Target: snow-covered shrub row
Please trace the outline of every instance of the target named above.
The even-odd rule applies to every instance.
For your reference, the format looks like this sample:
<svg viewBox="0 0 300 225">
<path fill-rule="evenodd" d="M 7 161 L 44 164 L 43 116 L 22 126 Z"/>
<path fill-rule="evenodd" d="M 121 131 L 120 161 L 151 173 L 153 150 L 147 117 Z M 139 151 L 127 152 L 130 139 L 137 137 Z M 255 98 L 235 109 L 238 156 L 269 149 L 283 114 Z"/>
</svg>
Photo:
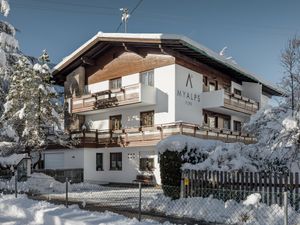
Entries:
<svg viewBox="0 0 300 225">
<path fill-rule="evenodd" d="M 166 151 L 174 151 L 182 153 L 182 160 L 183 164 L 182 169 L 229 171 L 249 171 L 254 172 L 258 171 L 271 172 L 300 172 L 299 153 L 300 145 L 300 128 L 299 123 L 296 118 L 300 116 L 291 117 L 291 111 L 280 107 L 269 107 L 260 111 L 252 117 L 250 121 L 244 128 L 247 132 L 256 135 L 258 142 L 254 144 L 247 145 L 243 143 L 225 143 L 221 141 L 211 140 L 207 140 L 181 135 L 172 136 L 165 139 L 158 143 L 157 149 L 160 154 Z"/>
<path fill-rule="evenodd" d="M 197 138 L 181 135 L 175 135 L 165 139 L 158 143 L 157 148 L 160 155 L 166 151 L 173 151 L 182 153 L 182 169 L 210 170 L 229 171 L 238 170 L 257 171 L 258 165 L 253 159 L 255 158 L 256 151 L 251 151 L 252 145 L 247 146 L 242 143 L 225 143 L 221 141 L 209 140 L 205 140 Z"/>
<path fill-rule="evenodd" d="M 267 225 L 265 224 L 279 225 L 283 224 L 284 213 L 283 208 L 276 204 L 269 206 L 259 202 L 261 198 L 260 194 L 254 193 L 249 195 L 245 201 L 238 202 L 231 200 L 225 202 L 221 200 L 216 199 L 211 196 L 207 198 L 198 197 L 188 198 L 182 198 L 174 200 L 161 194 L 156 195 L 143 201 L 142 208 L 143 210 L 160 212 L 169 215 L 180 217 L 192 218 L 198 220 L 202 220 L 209 222 L 224 224 L 236 224 L 259 225 Z M 300 215 L 292 209 L 294 208 L 288 207 L 289 218 L 293 218 L 290 224 L 292 225 L 296 225 L 300 223 Z"/>
</svg>

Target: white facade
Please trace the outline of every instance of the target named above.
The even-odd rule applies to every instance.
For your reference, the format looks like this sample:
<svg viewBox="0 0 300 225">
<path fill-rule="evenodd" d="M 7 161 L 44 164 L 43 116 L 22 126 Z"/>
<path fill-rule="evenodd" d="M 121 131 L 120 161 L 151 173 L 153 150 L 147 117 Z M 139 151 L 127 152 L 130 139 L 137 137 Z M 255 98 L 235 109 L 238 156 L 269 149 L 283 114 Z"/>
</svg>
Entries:
<svg viewBox="0 0 300 225">
<path fill-rule="evenodd" d="M 147 111 L 154 111 L 154 124 L 158 125 L 180 121 L 189 123 L 203 125 L 203 110 L 208 110 L 220 113 L 227 114 L 231 119 L 230 124 L 231 128 L 234 126 L 233 121 L 238 121 L 242 123 L 250 116 L 223 108 L 224 104 L 225 93 L 224 89 L 207 92 L 203 92 L 203 75 L 199 73 L 176 64 L 162 67 L 154 68 L 154 83 L 153 87 L 140 84 L 140 103 L 115 107 L 107 109 L 82 112 L 80 114 L 85 116 L 85 124 L 89 129 L 106 130 L 110 129 L 110 116 L 121 115 L 122 121 L 122 128 L 140 127 L 140 113 Z M 160 185 L 160 175 L 159 170 L 158 155 L 154 146 L 144 146 L 140 147 L 119 147 L 97 148 L 87 148 L 68 150 L 55 150 L 47 151 L 44 155 L 46 169 L 61 169 L 84 168 L 84 180 L 93 183 L 105 183 L 109 182 L 124 183 L 130 183 L 137 179 L 137 175 L 152 174 L 156 183 Z M 268 98 L 262 95 L 262 86 L 259 84 L 247 82 L 240 84 L 231 81 L 231 92 L 237 89 L 245 96 L 264 104 L 267 102 Z M 109 81 L 101 82 L 85 86 L 85 92 L 90 93 L 95 93 L 107 90 L 109 89 Z M 122 153 L 122 170 L 111 170 L 110 165 L 110 161 L 111 153 Z M 140 83 L 140 74 L 136 73 L 122 77 L 122 86 L 124 87 Z M 154 159 L 154 169 L 150 172 L 140 171 L 140 158 Z M 96 170 L 96 153 L 102 153 L 103 159 L 103 170 Z"/>
</svg>

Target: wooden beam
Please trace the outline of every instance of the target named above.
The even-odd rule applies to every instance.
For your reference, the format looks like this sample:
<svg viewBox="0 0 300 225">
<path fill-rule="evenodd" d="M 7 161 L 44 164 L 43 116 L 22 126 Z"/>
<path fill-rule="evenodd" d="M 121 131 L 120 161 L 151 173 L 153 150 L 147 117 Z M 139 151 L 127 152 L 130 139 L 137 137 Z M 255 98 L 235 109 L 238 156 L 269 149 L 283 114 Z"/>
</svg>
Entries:
<svg viewBox="0 0 300 225">
<path fill-rule="evenodd" d="M 89 58 L 85 56 L 84 56 L 80 58 L 82 59 L 81 60 L 83 64 L 94 66 L 95 64 L 95 60 Z"/>
</svg>

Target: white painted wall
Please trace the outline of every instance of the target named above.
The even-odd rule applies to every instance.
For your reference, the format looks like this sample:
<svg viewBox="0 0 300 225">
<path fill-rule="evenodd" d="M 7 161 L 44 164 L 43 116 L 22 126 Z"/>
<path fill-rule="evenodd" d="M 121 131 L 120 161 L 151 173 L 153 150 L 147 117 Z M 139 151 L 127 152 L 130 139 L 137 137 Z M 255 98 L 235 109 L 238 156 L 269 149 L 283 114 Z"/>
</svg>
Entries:
<svg viewBox="0 0 300 225">
<path fill-rule="evenodd" d="M 176 94 L 175 99 L 175 121 L 181 121 L 198 124 L 202 124 L 202 112 L 201 99 L 201 95 L 203 88 L 203 77 L 201 74 L 181 66 L 176 64 L 176 77 L 175 90 Z M 192 87 L 189 80 L 189 83 L 187 81 L 189 74 L 192 82 Z"/>
<path fill-rule="evenodd" d="M 242 96 L 243 94 L 243 89 L 242 85 L 239 84 L 233 81 L 231 81 L 231 93 L 234 93 L 234 89 L 236 89 L 242 91 Z"/>
<path fill-rule="evenodd" d="M 107 79 L 106 81 L 95 83 L 96 84 L 85 85 L 85 89 L 87 93 L 94 93 L 107 90 L 109 89 L 109 82 Z"/>
<path fill-rule="evenodd" d="M 96 183 L 118 182 L 119 183 L 131 183 L 135 180 L 137 175 L 141 173 L 139 170 L 139 157 L 145 157 L 154 158 L 155 165 L 155 169 L 153 172 L 157 183 L 160 184 L 161 183 L 160 176 L 157 152 L 154 146 L 152 147 L 136 147 L 126 148 L 116 147 L 112 148 L 84 149 L 84 180 L 89 182 Z M 110 171 L 110 152 L 122 152 L 122 171 Z M 103 153 L 103 171 L 96 171 L 96 153 Z"/>
<path fill-rule="evenodd" d="M 140 73 L 135 73 L 135 74 L 124 76 L 122 78 L 122 86 L 127 86 L 135 84 L 140 83 L 139 74 Z"/>
<path fill-rule="evenodd" d="M 243 96 L 247 97 L 255 101 L 260 103 L 261 102 L 262 90 L 262 85 L 257 83 L 249 82 L 242 82 L 243 90 Z"/>
<path fill-rule="evenodd" d="M 222 89 L 220 90 L 207 92 L 203 92 L 201 95 L 201 105 L 203 108 L 207 108 L 207 109 L 211 108 L 220 107 L 224 106 L 224 89 Z"/>
<path fill-rule="evenodd" d="M 112 108 L 107 112 L 98 113 L 94 114 L 86 115 L 86 124 L 92 129 L 109 129 L 109 117 L 113 115 L 122 115 L 122 128 L 131 127 L 135 127 L 140 125 L 140 112 L 154 110 L 155 114 L 154 119 L 154 124 L 160 124 L 174 122 L 175 120 L 175 89 L 174 91 L 175 83 L 175 65 L 171 65 L 154 69 L 154 87 L 146 86 L 142 85 L 141 98 L 143 102 L 149 105 L 144 105 L 125 107 Z M 135 84 L 139 82 L 139 74 L 135 74 L 131 75 L 122 77 L 123 86 Z M 103 86 L 101 81 L 98 86 L 99 87 Z"/>
<path fill-rule="evenodd" d="M 261 97 L 260 107 L 262 108 L 269 104 L 270 98 L 270 97 L 264 94 L 262 94 Z"/>
</svg>

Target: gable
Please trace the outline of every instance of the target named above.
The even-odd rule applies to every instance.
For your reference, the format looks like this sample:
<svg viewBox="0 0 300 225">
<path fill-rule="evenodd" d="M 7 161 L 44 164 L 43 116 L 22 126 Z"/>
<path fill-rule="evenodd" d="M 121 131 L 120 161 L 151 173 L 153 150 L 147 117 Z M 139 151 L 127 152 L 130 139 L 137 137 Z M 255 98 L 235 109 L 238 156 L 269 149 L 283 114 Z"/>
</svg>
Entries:
<svg viewBox="0 0 300 225">
<path fill-rule="evenodd" d="M 145 49 L 140 47 L 137 51 L 127 51 L 122 47 L 113 47 L 103 53 L 95 59 L 95 66 L 86 66 L 86 84 L 92 84 L 107 80 L 116 78 L 128 75 L 145 71 L 164 66 L 175 64 L 175 58 L 172 56 L 163 53 L 157 49 L 153 49 L 149 48 Z"/>
</svg>

